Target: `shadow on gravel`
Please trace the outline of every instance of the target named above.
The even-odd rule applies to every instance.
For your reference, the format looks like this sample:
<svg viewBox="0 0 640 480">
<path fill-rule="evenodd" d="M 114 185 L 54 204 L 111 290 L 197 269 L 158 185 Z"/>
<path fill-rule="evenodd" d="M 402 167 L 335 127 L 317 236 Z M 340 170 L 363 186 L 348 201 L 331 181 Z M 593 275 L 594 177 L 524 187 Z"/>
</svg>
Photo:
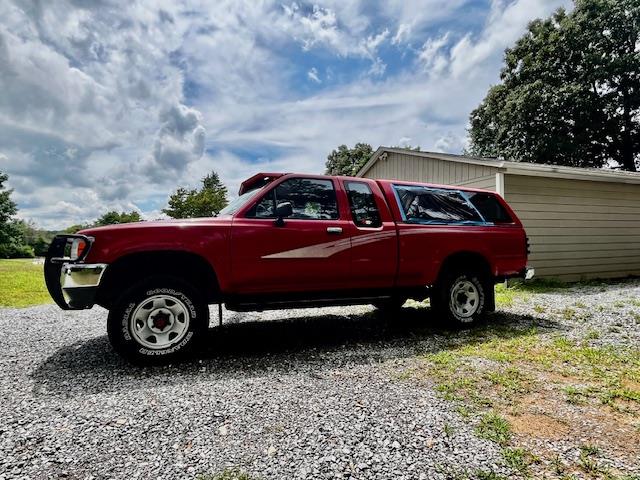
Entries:
<svg viewBox="0 0 640 480">
<path fill-rule="evenodd" d="M 198 379 L 212 381 L 248 377 L 264 374 L 308 373 L 318 375 L 323 370 L 349 365 L 370 364 L 392 359 L 401 359 L 428 352 L 434 352 L 479 340 L 477 335 L 491 328 L 499 328 L 508 336 L 530 334 L 532 326 L 542 330 L 557 330 L 562 328 L 559 324 L 542 319 L 498 312 L 490 316 L 486 322 L 464 330 L 453 330 L 434 318 L 428 308 L 406 308 L 391 317 L 375 311 L 343 316 L 332 315 L 292 317 L 276 320 L 239 323 L 211 328 L 202 350 L 192 358 L 177 364 L 158 367 L 138 367 L 123 361 L 110 347 L 106 335 L 63 347 L 40 364 L 33 374 L 35 395 L 59 395 L 73 397 L 79 395 L 173 385 Z M 216 325 L 216 319 L 212 318 L 211 324 Z"/>
</svg>

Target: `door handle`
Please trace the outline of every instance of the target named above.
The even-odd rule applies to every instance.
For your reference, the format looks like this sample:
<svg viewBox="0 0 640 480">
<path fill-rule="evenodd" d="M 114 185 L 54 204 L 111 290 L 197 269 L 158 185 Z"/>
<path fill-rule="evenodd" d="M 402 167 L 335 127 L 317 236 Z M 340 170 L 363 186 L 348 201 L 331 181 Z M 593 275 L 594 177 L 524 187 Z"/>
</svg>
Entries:
<svg viewBox="0 0 640 480">
<path fill-rule="evenodd" d="M 341 234 L 343 230 L 342 229 L 341 227 L 327 227 L 327 233 L 330 234 Z"/>
</svg>

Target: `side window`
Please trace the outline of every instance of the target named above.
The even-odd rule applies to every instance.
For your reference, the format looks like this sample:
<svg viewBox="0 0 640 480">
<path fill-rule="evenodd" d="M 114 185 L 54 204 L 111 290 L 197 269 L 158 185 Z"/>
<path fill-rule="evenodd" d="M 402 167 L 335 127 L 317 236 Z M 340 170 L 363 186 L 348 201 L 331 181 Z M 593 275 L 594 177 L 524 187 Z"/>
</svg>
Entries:
<svg viewBox="0 0 640 480">
<path fill-rule="evenodd" d="M 317 179 L 293 178 L 283 182 L 269 192 L 248 212 L 247 216 L 254 218 L 275 218 L 275 208 L 279 203 L 288 202 L 292 203 L 293 214 L 288 218 L 295 219 L 328 220 L 339 218 L 335 189 L 332 180 Z"/>
<path fill-rule="evenodd" d="M 482 222 L 483 220 L 475 209 L 464 197 L 459 191 L 455 190 L 427 188 L 429 187 L 395 185 L 394 187 L 402 210 L 407 222 L 424 223 L 447 223 L 470 222 Z"/>
<path fill-rule="evenodd" d="M 486 193 L 476 192 L 468 192 L 467 196 L 476 209 L 477 209 L 487 222 L 498 223 L 512 223 L 513 221 L 508 212 L 498 200 L 495 195 Z"/>
<path fill-rule="evenodd" d="M 375 198 L 370 188 L 366 183 L 360 182 L 346 182 L 345 185 L 354 222 L 358 227 L 378 227 L 382 224 L 380 214 L 375 201 Z"/>
<path fill-rule="evenodd" d="M 270 190 L 247 214 L 248 217 L 263 218 L 275 218 L 275 207 L 274 190 Z"/>
</svg>

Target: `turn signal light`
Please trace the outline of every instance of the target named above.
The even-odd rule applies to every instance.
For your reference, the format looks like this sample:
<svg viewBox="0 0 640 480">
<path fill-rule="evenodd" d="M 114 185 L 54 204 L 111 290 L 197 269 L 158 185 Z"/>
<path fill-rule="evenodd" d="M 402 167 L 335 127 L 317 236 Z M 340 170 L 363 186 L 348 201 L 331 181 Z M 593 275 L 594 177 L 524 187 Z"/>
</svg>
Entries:
<svg viewBox="0 0 640 480">
<path fill-rule="evenodd" d="M 80 238 L 74 238 L 71 244 L 70 257 L 71 260 L 76 260 L 81 258 L 87 247 L 87 243 L 84 239 Z"/>
</svg>

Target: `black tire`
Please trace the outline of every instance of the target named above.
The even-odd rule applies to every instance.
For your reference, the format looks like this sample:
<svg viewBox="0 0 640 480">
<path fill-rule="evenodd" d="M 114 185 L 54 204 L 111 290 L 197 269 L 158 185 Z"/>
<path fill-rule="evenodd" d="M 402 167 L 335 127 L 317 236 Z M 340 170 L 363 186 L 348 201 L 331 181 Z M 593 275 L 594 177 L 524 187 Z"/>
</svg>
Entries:
<svg viewBox="0 0 640 480">
<path fill-rule="evenodd" d="M 439 316 L 459 326 L 470 326 L 485 317 L 491 304 L 490 289 L 490 283 L 487 276 L 476 270 L 457 268 L 442 273 L 441 277 L 433 288 L 430 300 L 432 310 Z"/>
<path fill-rule="evenodd" d="M 209 325 L 209 313 L 208 306 L 196 289 L 181 279 L 173 276 L 154 276 L 134 285 L 117 300 L 108 315 L 107 328 L 109 340 L 115 351 L 132 362 L 140 364 L 162 364 L 183 358 L 194 349 L 197 344 L 205 335 Z"/>
<path fill-rule="evenodd" d="M 406 303 L 407 299 L 403 297 L 391 297 L 386 299 L 385 299 L 374 302 L 373 306 L 380 311 L 386 313 L 399 311 L 405 303 Z"/>
</svg>

